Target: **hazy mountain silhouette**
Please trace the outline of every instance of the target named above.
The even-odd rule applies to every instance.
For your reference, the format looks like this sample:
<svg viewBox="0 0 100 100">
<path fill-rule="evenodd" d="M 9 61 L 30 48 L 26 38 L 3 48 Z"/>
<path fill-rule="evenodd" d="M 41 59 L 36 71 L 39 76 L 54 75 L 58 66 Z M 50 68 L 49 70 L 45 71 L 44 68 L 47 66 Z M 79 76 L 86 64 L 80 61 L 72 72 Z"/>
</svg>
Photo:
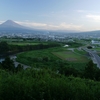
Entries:
<svg viewBox="0 0 100 100">
<path fill-rule="evenodd" d="M 0 24 L 0 31 L 15 31 L 13 32 L 18 31 L 36 31 L 43 32 L 47 31 L 52 32 L 56 32 L 60 33 L 58 32 L 63 33 L 74 33 L 87 34 L 93 34 L 97 33 L 95 34 L 100 33 L 100 30 L 96 30 L 92 31 L 82 32 L 74 30 L 44 30 L 38 29 L 34 29 L 27 27 L 21 25 L 11 20 L 8 20 L 4 22 L 5 23 Z"/>
<path fill-rule="evenodd" d="M 9 30 L 28 30 L 29 28 L 23 26 L 11 20 L 8 20 L 4 22 L 5 23 L 0 24 L 0 30 L 6 30 L 4 31 Z"/>
</svg>

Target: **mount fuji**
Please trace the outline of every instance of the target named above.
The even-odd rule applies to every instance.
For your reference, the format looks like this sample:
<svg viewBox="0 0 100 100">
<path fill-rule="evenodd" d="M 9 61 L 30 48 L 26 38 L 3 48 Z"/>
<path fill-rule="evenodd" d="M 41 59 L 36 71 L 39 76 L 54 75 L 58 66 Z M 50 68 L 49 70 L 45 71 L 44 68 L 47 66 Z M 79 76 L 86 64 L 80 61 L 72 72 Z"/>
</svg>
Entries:
<svg viewBox="0 0 100 100">
<path fill-rule="evenodd" d="M 8 20 L 4 22 L 5 23 L 0 24 L 0 30 L 7 31 L 12 31 L 25 30 L 32 30 L 30 28 L 23 26 L 11 20 Z"/>
</svg>

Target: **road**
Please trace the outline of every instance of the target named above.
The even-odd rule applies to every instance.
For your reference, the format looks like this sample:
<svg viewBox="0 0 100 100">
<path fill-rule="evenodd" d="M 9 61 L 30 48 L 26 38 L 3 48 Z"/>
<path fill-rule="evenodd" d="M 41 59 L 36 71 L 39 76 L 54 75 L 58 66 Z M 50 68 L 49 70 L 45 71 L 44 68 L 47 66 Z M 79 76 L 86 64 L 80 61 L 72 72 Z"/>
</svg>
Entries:
<svg viewBox="0 0 100 100">
<path fill-rule="evenodd" d="M 94 63 L 96 63 L 98 68 L 100 68 L 100 58 L 96 52 L 85 48 L 83 49 L 90 54 L 91 58 L 92 59 Z"/>
<path fill-rule="evenodd" d="M 24 69 L 29 68 L 31 67 L 24 64 L 14 61 L 15 68 L 16 66 L 17 68 L 18 64 L 21 64 L 22 65 Z"/>
<path fill-rule="evenodd" d="M 16 68 L 18 65 L 19 64 L 21 64 L 25 70 L 27 68 L 31 68 L 31 67 L 24 64 L 20 63 L 15 60 L 16 58 L 16 56 L 14 55 L 10 56 L 9 55 L 10 59 L 12 59 L 14 62 Z M 5 58 L 1 58 L 0 61 L 1 62 L 5 60 Z"/>
<path fill-rule="evenodd" d="M 15 67 L 17 67 L 19 63 L 20 64 L 22 65 L 24 69 L 28 68 L 32 68 L 31 67 L 21 63 L 17 62 L 16 59 L 17 57 L 14 55 L 9 57 L 14 61 Z"/>
<path fill-rule="evenodd" d="M 97 63 L 97 67 L 99 67 L 100 69 L 100 57 L 95 53 L 93 53 L 94 58 L 95 58 Z"/>
</svg>

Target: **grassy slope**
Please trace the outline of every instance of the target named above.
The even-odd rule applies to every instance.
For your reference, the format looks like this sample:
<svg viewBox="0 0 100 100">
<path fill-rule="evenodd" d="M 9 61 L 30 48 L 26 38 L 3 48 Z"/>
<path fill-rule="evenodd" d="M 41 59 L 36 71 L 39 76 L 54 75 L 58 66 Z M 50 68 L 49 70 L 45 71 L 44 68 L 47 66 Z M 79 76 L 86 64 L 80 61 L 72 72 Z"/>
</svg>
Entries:
<svg viewBox="0 0 100 100">
<path fill-rule="evenodd" d="M 69 62 L 72 66 L 78 69 L 82 69 L 83 70 L 85 66 L 88 61 L 88 59 L 84 56 L 82 54 L 82 56 L 75 53 L 71 51 L 69 51 L 65 48 L 50 48 L 52 49 L 37 50 L 33 51 L 25 52 L 21 54 L 18 54 L 17 57 L 17 61 L 18 61 L 20 62 L 34 67 L 35 65 L 36 67 L 40 65 L 43 66 L 55 66 L 53 67 L 57 66 L 56 63 L 56 61 L 61 59 L 65 61 L 65 62 Z M 49 61 L 47 62 L 42 61 L 38 61 L 38 62 L 34 60 L 34 58 L 39 59 L 43 59 L 43 57 L 48 57 L 49 59 Z M 70 58 L 72 58 L 72 61 L 67 61 L 69 60 L 66 60 Z"/>
<path fill-rule="evenodd" d="M 42 65 L 41 66 L 43 65 L 48 66 L 52 65 L 50 66 L 54 65 L 54 63 L 53 65 L 54 61 L 58 60 L 59 58 L 55 56 L 50 52 L 52 50 L 50 49 L 45 49 L 43 50 L 38 50 L 26 52 L 22 53 L 17 55 L 17 61 L 18 61 L 27 65 L 33 66 L 33 67 L 37 65 L 38 66 Z M 49 61 L 47 62 L 43 61 L 44 58 L 48 58 Z"/>
</svg>

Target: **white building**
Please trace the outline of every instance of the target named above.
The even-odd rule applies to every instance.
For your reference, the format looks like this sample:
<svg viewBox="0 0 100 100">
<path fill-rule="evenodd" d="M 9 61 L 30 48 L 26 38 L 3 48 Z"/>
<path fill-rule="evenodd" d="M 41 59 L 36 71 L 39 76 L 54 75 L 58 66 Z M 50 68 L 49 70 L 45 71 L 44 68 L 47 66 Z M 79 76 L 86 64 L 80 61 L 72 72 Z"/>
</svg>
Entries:
<svg viewBox="0 0 100 100">
<path fill-rule="evenodd" d="M 65 45 L 62 47 L 69 47 L 69 45 Z"/>
<path fill-rule="evenodd" d="M 100 42 L 98 41 L 96 41 L 92 40 L 91 43 L 94 44 L 100 45 Z"/>
</svg>

